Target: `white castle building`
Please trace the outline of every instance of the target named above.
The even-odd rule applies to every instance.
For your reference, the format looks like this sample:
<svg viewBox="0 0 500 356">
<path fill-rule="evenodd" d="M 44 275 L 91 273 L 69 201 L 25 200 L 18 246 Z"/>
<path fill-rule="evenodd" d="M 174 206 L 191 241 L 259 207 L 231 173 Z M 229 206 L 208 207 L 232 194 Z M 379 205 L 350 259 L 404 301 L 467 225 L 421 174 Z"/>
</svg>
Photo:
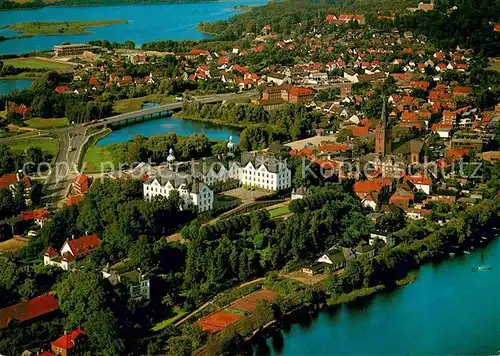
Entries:
<svg viewBox="0 0 500 356">
<path fill-rule="evenodd" d="M 273 191 L 291 188 L 291 172 L 284 162 L 272 156 L 243 153 L 240 161 L 203 160 L 193 165 L 191 173 L 176 173 L 170 170 L 165 170 L 152 177 L 143 184 L 144 194 L 145 199 L 151 200 L 155 196 L 161 196 L 168 197 L 172 190 L 176 190 L 183 199 L 187 208 L 190 204 L 196 206 L 200 212 L 206 211 L 213 208 L 214 194 L 210 186 L 215 183 L 231 179 L 238 180 L 244 186 L 260 188 Z"/>
<path fill-rule="evenodd" d="M 190 175 L 174 172 L 170 170 L 164 170 L 147 180 L 143 185 L 144 198 L 150 201 L 153 197 L 160 196 L 168 198 L 171 192 L 175 190 L 184 201 L 184 208 L 187 208 L 191 205 L 197 206 L 199 212 L 206 211 L 212 209 L 214 200 L 214 194 L 212 189 L 202 182 L 194 178 Z"/>
</svg>

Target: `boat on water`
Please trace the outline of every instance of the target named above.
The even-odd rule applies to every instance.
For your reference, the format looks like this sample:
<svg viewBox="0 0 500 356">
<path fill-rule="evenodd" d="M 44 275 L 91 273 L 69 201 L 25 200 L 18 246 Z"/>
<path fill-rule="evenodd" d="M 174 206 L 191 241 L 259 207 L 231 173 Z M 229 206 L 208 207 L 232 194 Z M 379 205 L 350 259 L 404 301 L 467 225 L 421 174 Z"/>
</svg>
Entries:
<svg viewBox="0 0 500 356">
<path fill-rule="evenodd" d="M 451 252 L 452 253 L 449 253 L 450 258 L 451 257 L 454 257 L 456 254 Z"/>
<path fill-rule="evenodd" d="M 491 270 L 492 268 L 491 266 L 484 263 L 484 254 L 482 251 L 481 256 L 481 264 L 477 266 L 477 270 L 480 271 L 484 271 Z"/>
<path fill-rule="evenodd" d="M 470 252 L 466 250 L 464 252 L 465 255 L 471 255 L 471 252 Z"/>
</svg>

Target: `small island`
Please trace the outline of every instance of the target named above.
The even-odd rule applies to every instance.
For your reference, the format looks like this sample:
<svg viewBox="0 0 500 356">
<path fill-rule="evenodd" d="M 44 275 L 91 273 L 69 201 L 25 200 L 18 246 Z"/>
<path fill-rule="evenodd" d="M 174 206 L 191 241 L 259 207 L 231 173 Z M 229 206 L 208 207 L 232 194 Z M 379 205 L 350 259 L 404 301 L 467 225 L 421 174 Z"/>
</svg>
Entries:
<svg viewBox="0 0 500 356">
<path fill-rule="evenodd" d="M 7 27 L 9 29 L 17 31 L 21 33 L 25 36 L 48 35 L 65 35 L 86 34 L 91 33 L 86 29 L 93 27 L 101 27 L 119 24 L 124 24 L 129 22 L 126 20 L 94 20 L 92 21 L 76 21 L 54 22 L 30 22 L 14 24 Z"/>
</svg>

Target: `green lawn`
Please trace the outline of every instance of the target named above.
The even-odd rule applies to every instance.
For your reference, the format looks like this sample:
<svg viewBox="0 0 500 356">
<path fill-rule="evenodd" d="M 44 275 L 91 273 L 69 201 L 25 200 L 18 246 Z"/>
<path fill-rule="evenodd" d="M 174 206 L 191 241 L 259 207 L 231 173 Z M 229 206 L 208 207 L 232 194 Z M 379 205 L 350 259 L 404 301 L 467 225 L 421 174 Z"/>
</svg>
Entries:
<svg viewBox="0 0 500 356">
<path fill-rule="evenodd" d="M 65 35 L 86 34 L 91 33 L 85 29 L 92 27 L 102 27 L 111 25 L 128 23 L 128 20 L 95 20 L 93 21 L 85 21 L 63 22 L 31 22 L 19 23 L 11 25 L 7 28 L 20 32 L 23 35 L 28 35 L 32 36 L 41 35 Z"/>
<path fill-rule="evenodd" d="M 115 112 L 120 114 L 140 110 L 143 103 L 148 102 L 153 102 L 163 104 L 171 103 L 175 101 L 175 97 L 155 94 L 137 98 L 127 99 L 120 100 L 116 101 L 113 108 Z"/>
<path fill-rule="evenodd" d="M 490 59 L 489 66 L 488 65 L 487 69 L 492 70 L 499 72 L 500 72 L 500 58 Z"/>
<path fill-rule="evenodd" d="M 57 155 L 59 142 L 57 140 L 50 138 L 31 138 L 28 140 L 22 140 L 18 139 L 5 142 L 10 147 L 12 151 L 24 151 L 31 147 L 39 148 L 43 151 L 46 151 L 50 153 L 55 157 Z"/>
<path fill-rule="evenodd" d="M 153 331 L 157 331 L 161 330 L 184 317 L 188 312 L 184 311 L 184 310 L 177 306 L 175 306 L 173 310 L 173 316 L 158 323 L 152 328 Z"/>
<path fill-rule="evenodd" d="M 89 148 L 83 160 L 84 170 L 87 173 L 103 173 L 112 171 L 113 166 L 115 170 L 119 168 L 119 164 L 126 162 L 125 155 L 126 143 L 122 144 L 115 144 L 104 146 L 93 146 Z"/>
<path fill-rule="evenodd" d="M 24 122 L 28 127 L 36 129 L 46 129 L 63 127 L 68 125 L 68 121 L 67 118 L 33 118 Z"/>
<path fill-rule="evenodd" d="M 272 218 L 276 217 L 290 213 L 289 207 L 287 206 L 283 206 L 269 211 L 271 219 Z"/>
<path fill-rule="evenodd" d="M 5 65 L 11 65 L 17 68 L 23 68 L 44 69 L 70 69 L 74 67 L 70 64 L 59 62 L 55 62 L 37 58 L 27 57 L 29 58 L 15 58 L 3 60 Z"/>
<path fill-rule="evenodd" d="M 21 72 L 21 73 L 14 75 L 12 75 L 0 77 L 0 79 L 20 79 L 35 80 L 43 76 L 45 74 L 42 72 Z"/>
</svg>

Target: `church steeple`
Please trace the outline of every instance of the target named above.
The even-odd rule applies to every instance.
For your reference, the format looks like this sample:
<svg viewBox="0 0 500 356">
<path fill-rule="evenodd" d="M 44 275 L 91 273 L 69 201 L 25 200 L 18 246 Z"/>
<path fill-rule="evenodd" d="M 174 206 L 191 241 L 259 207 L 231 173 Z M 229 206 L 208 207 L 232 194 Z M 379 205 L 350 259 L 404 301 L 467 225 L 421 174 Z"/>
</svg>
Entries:
<svg viewBox="0 0 500 356">
<path fill-rule="evenodd" d="M 376 153 L 380 155 L 386 155 L 391 154 L 392 148 L 392 131 L 389 126 L 387 114 L 387 99 L 383 96 L 383 104 L 380 122 L 378 126 L 375 131 L 376 135 L 376 139 L 375 143 Z"/>
<path fill-rule="evenodd" d="M 385 97 L 383 97 L 383 104 L 381 116 L 380 124 L 382 128 L 387 128 L 388 123 L 387 122 L 387 101 Z"/>
</svg>

